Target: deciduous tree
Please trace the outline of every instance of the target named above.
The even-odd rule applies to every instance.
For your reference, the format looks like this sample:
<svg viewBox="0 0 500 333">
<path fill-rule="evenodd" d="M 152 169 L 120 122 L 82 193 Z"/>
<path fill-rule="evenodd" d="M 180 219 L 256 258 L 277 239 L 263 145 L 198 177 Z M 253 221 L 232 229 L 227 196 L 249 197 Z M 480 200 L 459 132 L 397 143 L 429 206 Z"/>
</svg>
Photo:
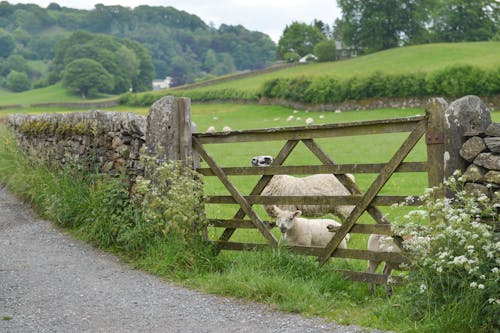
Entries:
<svg viewBox="0 0 500 333">
<path fill-rule="evenodd" d="M 64 71 L 63 76 L 63 85 L 78 92 L 85 99 L 91 93 L 110 91 L 113 87 L 113 77 L 105 70 L 103 66 L 94 60 L 85 58 L 75 60 L 68 65 Z"/>
</svg>

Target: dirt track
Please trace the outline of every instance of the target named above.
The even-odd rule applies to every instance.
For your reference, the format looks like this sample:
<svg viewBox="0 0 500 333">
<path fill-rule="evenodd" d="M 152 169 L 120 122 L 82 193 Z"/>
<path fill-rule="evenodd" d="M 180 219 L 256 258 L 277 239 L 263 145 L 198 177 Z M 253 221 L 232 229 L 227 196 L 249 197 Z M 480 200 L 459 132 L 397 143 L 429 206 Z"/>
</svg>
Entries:
<svg viewBox="0 0 500 333">
<path fill-rule="evenodd" d="M 261 305 L 204 294 L 177 286 L 131 268 L 118 260 L 64 234 L 49 222 L 38 219 L 30 210 L 0 187 L 0 332 L 18 333 L 41 332 L 281 332 L 367 332 L 361 328 L 352 326 L 340 326 L 317 319 L 282 313 Z"/>
</svg>

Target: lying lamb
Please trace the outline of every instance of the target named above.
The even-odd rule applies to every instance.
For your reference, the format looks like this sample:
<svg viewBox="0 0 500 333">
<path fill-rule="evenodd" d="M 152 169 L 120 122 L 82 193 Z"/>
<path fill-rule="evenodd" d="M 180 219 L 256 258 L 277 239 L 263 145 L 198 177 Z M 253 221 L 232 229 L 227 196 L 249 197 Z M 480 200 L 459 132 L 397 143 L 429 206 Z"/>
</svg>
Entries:
<svg viewBox="0 0 500 333">
<path fill-rule="evenodd" d="M 376 252 L 390 252 L 401 253 L 401 250 L 392 237 L 378 234 L 371 234 L 368 241 L 368 250 Z M 388 278 L 390 275 L 393 269 L 398 269 L 400 264 L 394 263 L 386 262 L 384 266 L 382 274 Z M 368 266 L 366 272 L 369 273 L 374 273 L 382 261 L 378 261 L 368 260 Z M 387 294 L 390 295 L 392 294 L 392 287 L 389 282 L 387 285 Z M 371 282 L 369 288 L 372 293 L 374 292 L 374 284 Z"/>
<path fill-rule="evenodd" d="M 318 174 L 300 178 L 287 175 L 274 175 L 268 184 L 260 194 L 264 196 L 336 196 L 351 195 L 350 191 L 332 174 Z M 344 220 L 351 212 L 355 206 L 341 205 L 337 206 L 321 205 L 279 205 L 281 209 L 290 211 L 301 210 L 304 216 L 322 216 L 331 213 L 339 217 Z M 268 166 L 272 164 L 273 160 L 272 156 L 257 156 L 252 158 L 252 166 Z M 274 217 L 272 206 L 266 205 L 264 208 L 269 216 Z M 354 176 L 350 174 L 345 175 L 349 177 L 354 181 Z"/>
<path fill-rule="evenodd" d="M 280 230 L 282 234 L 282 239 L 285 241 L 287 245 L 298 246 L 316 246 L 325 247 L 330 240 L 335 235 L 326 228 L 330 225 L 340 226 L 340 223 L 331 219 L 306 219 L 300 217 L 302 213 L 300 210 L 294 211 L 281 210 L 277 206 L 273 206 L 273 208 L 277 217 L 277 226 Z M 338 246 L 340 248 L 347 248 L 347 242 L 350 237 L 348 233 Z"/>
</svg>

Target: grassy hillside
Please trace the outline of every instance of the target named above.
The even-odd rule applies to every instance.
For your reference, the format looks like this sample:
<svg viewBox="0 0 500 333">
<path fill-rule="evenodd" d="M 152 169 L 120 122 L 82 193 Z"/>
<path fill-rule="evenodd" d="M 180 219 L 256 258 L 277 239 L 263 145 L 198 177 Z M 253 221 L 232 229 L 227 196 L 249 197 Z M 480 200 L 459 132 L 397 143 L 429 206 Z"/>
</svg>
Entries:
<svg viewBox="0 0 500 333">
<path fill-rule="evenodd" d="M 249 91 L 257 91 L 266 80 L 278 77 L 314 76 L 330 75 L 339 78 L 348 78 L 354 76 L 368 76 L 373 73 L 380 72 L 387 74 L 399 74 L 419 72 L 430 72 L 457 64 L 468 64 L 486 68 L 492 68 L 500 65 L 500 42 L 477 42 L 475 43 L 447 43 L 420 45 L 392 49 L 342 61 L 310 64 L 288 68 L 270 73 L 263 74 L 251 77 L 221 83 L 198 89 L 203 90 L 218 88 L 230 88 Z"/>
<path fill-rule="evenodd" d="M 40 103 L 53 103 L 76 102 L 83 102 L 81 96 L 73 93 L 64 88 L 59 84 L 56 84 L 48 87 L 26 91 L 21 93 L 14 93 L 0 89 L 0 105 L 12 105 L 19 104 L 26 105 Z M 103 99 L 111 96 L 104 95 L 95 96 L 96 99 Z"/>
</svg>

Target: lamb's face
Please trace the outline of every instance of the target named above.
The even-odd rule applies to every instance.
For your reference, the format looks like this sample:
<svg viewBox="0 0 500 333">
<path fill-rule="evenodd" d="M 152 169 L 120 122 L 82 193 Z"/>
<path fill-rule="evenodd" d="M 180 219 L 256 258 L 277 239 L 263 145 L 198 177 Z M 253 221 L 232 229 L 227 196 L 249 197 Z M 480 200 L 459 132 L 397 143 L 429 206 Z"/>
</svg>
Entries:
<svg viewBox="0 0 500 333">
<path fill-rule="evenodd" d="M 277 221 L 276 223 L 282 234 L 286 234 L 289 230 L 293 228 L 293 226 L 295 218 L 300 216 L 302 212 L 299 210 L 293 212 L 282 210 L 275 208 L 276 213 L 277 217 Z"/>
<path fill-rule="evenodd" d="M 271 156 L 256 156 L 252 158 L 252 166 L 256 166 L 263 167 L 271 165 L 273 162 L 273 157 Z"/>
</svg>

